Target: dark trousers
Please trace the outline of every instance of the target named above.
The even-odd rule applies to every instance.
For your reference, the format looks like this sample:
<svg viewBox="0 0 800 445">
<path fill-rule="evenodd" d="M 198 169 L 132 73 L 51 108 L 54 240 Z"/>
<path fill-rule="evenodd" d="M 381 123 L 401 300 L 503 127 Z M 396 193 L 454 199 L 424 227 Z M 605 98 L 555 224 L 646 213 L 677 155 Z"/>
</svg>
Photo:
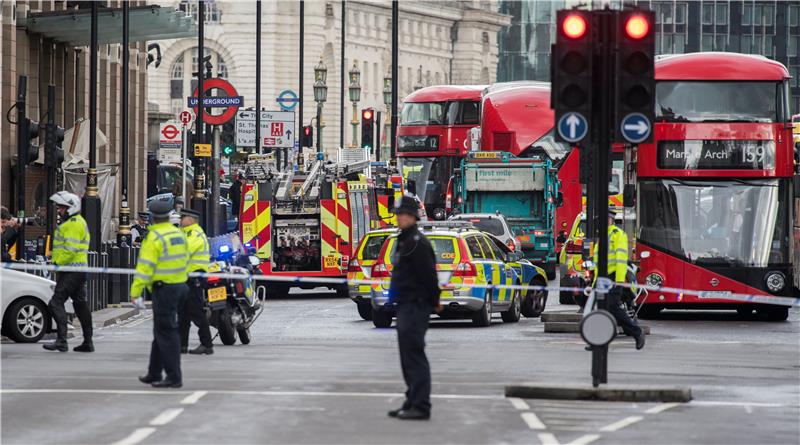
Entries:
<svg viewBox="0 0 800 445">
<path fill-rule="evenodd" d="M 624 333 L 629 336 L 638 337 L 642 334 L 642 330 L 634 320 L 630 317 L 621 301 L 624 289 L 619 287 L 614 287 L 609 293 L 607 297 L 608 307 L 608 311 L 613 315 L 617 322 L 622 328 Z"/>
<path fill-rule="evenodd" d="M 178 284 L 155 284 L 152 294 L 153 303 L 154 339 L 151 346 L 148 374 L 157 378 L 162 376 L 162 371 L 166 371 L 166 379 L 175 382 L 182 382 L 182 376 L 180 366 L 180 338 L 178 322 L 179 313 L 183 309 L 188 289 L 185 283 Z"/>
<path fill-rule="evenodd" d="M 401 365 L 403 376 L 407 386 L 406 399 L 402 409 L 416 408 L 429 414 L 431 407 L 430 399 L 431 385 L 430 367 L 424 350 L 425 346 L 425 335 L 428 328 L 430 316 L 432 309 L 430 305 L 423 303 L 405 303 L 397 306 L 397 331 Z"/>
<path fill-rule="evenodd" d="M 93 332 L 91 312 L 86 301 L 86 282 L 87 278 L 85 273 L 73 272 L 58 273 L 57 281 L 53 296 L 48 305 L 53 318 L 57 326 L 57 343 L 66 343 L 67 339 L 67 314 L 65 308 L 65 301 L 71 297 L 74 310 L 80 322 L 84 338 L 83 342 L 91 342 Z"/>
<path fill-rule="evenodd" d="M 208 320 L 204 309 L 205 305 L 205 280 L 202 278 L 190 278 L 187 283 L 189 289 L 184 308 L 180 313 L 179 321 L 180 325 L 181 347 L 188 347 L 189 334 L 190 326 L 192 322 L 198 327 L 200 341 L 202 345 L 209 348 L 213 346 Z"/>
</svg>

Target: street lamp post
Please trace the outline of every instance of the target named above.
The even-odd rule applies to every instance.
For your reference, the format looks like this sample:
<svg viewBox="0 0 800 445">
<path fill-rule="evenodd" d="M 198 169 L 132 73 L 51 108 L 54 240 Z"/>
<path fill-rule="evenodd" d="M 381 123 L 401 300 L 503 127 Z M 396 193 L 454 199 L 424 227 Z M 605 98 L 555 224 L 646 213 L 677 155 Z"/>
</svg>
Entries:
<svg viewBox="0 0 800 445">
<path fill-rule="evenodd" d="M 392 79 L 390 73 L 387 73 L 383 79 L 383 101 L 386 107 L 387 112 L 385 116 L 385 120 L 384 124 L 385 132 L 384 132 L 387 136 L 391 137 L 389 129 L 392 114 L 391 110 L 392 98 Z M 381 151 L 383 151 L 383 147 L 381 145 Z"/>
<path fill-rule="evenodd" d="M 352 143 L 351 148 L 355 148 L 358 147 L 358 140 L 357 135 L 358 127 L 357 108 L 357 104 L 360 100 L 361 91 L 360 82 L 360 78 L 361 74 L 355 62 L 353 67 L 349 72 L 350 83 L 349 86 L 349 91 L 350 101 L 352 102 L 353 110 L 351 124 L 353 128 L 352 137 Z"/>
<path fill-rule="evenodd" d="M 314 99 L 317 104 L 317 160 L 323 160 L 324 158 L 322 150 L 322 130 L 321 121 L 322 107 L 327 98 L 327 87 L 326 83 L 327 73 L 327 68 L 320 57 L 319 63 L 314 67 L 315 81 L 313 88 L 314 92 Z"/>
</svg>

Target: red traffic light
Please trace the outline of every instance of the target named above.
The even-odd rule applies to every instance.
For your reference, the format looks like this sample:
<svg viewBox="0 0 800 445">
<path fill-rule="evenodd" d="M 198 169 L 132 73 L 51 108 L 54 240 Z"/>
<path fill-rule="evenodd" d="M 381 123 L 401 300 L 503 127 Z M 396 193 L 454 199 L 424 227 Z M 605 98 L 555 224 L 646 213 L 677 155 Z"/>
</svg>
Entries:
<svg viewBox="0 0 800 445">
<path fill-rule="evenodd" d="M 644 16 L 638 15 L 633 15 L 627 18 L 625 25 L 625 31 L 628 37 L 635 40 L 639 40 L 647 36 L 650 30 L 650 24 Z"/>
<path fill-rule="evenodd" d="M 304 133 L 307 136 L 311 134 L 311 127 L 309 126 L 305 126 L 303 127 Z"/>
<path fill-rule="evenodd" d="M 373 112 L 371 109 L 367 109 L 362 111 L 362 119 L 368 121 L 373 119 Z"/>
<path fill-rule="evenodd" d="M 586 20 L 582 15 L 572 14 L 566 17 L 562 23 L 562 30 L 565 36 L 572 39 L 578 39 L 582 37 L 586 34 L 587 26 Z"/>
</svg>

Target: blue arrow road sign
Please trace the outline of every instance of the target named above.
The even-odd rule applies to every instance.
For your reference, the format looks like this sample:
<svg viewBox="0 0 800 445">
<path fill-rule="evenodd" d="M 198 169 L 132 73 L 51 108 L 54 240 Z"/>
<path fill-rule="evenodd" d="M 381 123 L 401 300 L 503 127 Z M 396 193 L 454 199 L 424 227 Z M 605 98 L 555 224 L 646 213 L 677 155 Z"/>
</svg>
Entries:
<svg viewBox="0 0 800 445">
<path fill-rule="evenodd" d="M 630 113 L 623 118 L 620 125 L 621 135 L 629 142 L 634 143 L 638 143 L 642 142 L 648 138 L 651 132 L 651 122 L 646 116 L 640 113 Z"/>
<path fill-rule="evenodd" d="M 279 105 L 283 111 L 290 111 L 294 109 L 297 105 L 299 101 L 297 94 L 291 90 L 283 90 L 278 96 L 276 100 Z"/>
<path fill-rule="evenodd" d="M 588 123 L 586 119 L 582 114 L 575 112 L 570 112 L 565 114 L 559 119 L 557 127 L 560 137 L 569 142 L 577 142 L 581 140 L 586 136 L 588 129 Z"/>
</svg>

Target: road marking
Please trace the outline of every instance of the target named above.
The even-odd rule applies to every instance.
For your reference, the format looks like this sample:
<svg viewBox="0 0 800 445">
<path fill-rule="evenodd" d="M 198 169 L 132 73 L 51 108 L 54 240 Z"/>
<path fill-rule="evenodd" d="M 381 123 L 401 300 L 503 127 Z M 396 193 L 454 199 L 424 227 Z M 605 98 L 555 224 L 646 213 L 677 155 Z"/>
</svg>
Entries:
<svg viewBox="0 0 800 445">
<path fill-rule="evenodd" d="M 195 392 L 185 397 L 180 403 L 183 404 L 194 404 L 201 398 L 207 394 L 207 391 L 195 391 Z"/>
<path fill-rule="evenodd" d="M 172 408 L 166 410 L 153 419 L 150 423 L 151 426 L 162 426 L 168 424 L 176 418 L 183 412 L 184 408 Z"/>
<path fill-rule="evenodd" d="M 540 433 L 539 432 L 538 437 L 542 445 L 559 445 L 559 443 L 556 438 L 554 434 L 550 433 Z"/>
<path fill-rule="evenodd" d="M 156 431 L 156 428 L 150 427 L 145 427 L 143 428 L 139 428 L 135 430 L 128 436 L 119 441 L 114 443 L 113 445 L 134 445 L 142 441 L 148 437 Z"/>
<path fill-rule="evenodd" d="M 748 402 L 735 402 L 713 401 L 691 401 L 689 404 L 699 406 L 729 406 L 748 407 L 746 406 L 755 407 L 783 407 L 787 405 L 778 403 L 770 403 Z"/>
<path fill-rule="evenodd" d="M 509 398 L 510 403 L 517 409 L 520 410 L 529 410 L 530 406 L 523 400 L 519 398 Z"/>
<path fill-rule="evenodd" d="M 575 440 L 569 443 L 568 445 L 586 445 L 600 438 L 600 435 L 596 434 L 589 434 L 591 435 L 586 435 L 582 436 Z"/>
<path fill-rule="evenodd" d="M 631 416 L 601 428 L 600 431 L 609 432 L 614 432 L 638 422 L 644 418 L 640 416 Z"/>
<path fill-rule="evenodd" d="M 526 423 L 530 429 L 538 430 L 542 430 L 546 429 L 545 424 L 541 422 L 534 412 L 526 412 L 525 413 L 521 413 L 521 417 Z"/>
<path fill-rule="evenodd" d="M 645 413 L 650 414 L 655 414 L 663 412 L 679 405 L 681 404 L 679 403 L 663 403 L 661 404 L 653 407 L 645 411 Z"/>
</svg>

